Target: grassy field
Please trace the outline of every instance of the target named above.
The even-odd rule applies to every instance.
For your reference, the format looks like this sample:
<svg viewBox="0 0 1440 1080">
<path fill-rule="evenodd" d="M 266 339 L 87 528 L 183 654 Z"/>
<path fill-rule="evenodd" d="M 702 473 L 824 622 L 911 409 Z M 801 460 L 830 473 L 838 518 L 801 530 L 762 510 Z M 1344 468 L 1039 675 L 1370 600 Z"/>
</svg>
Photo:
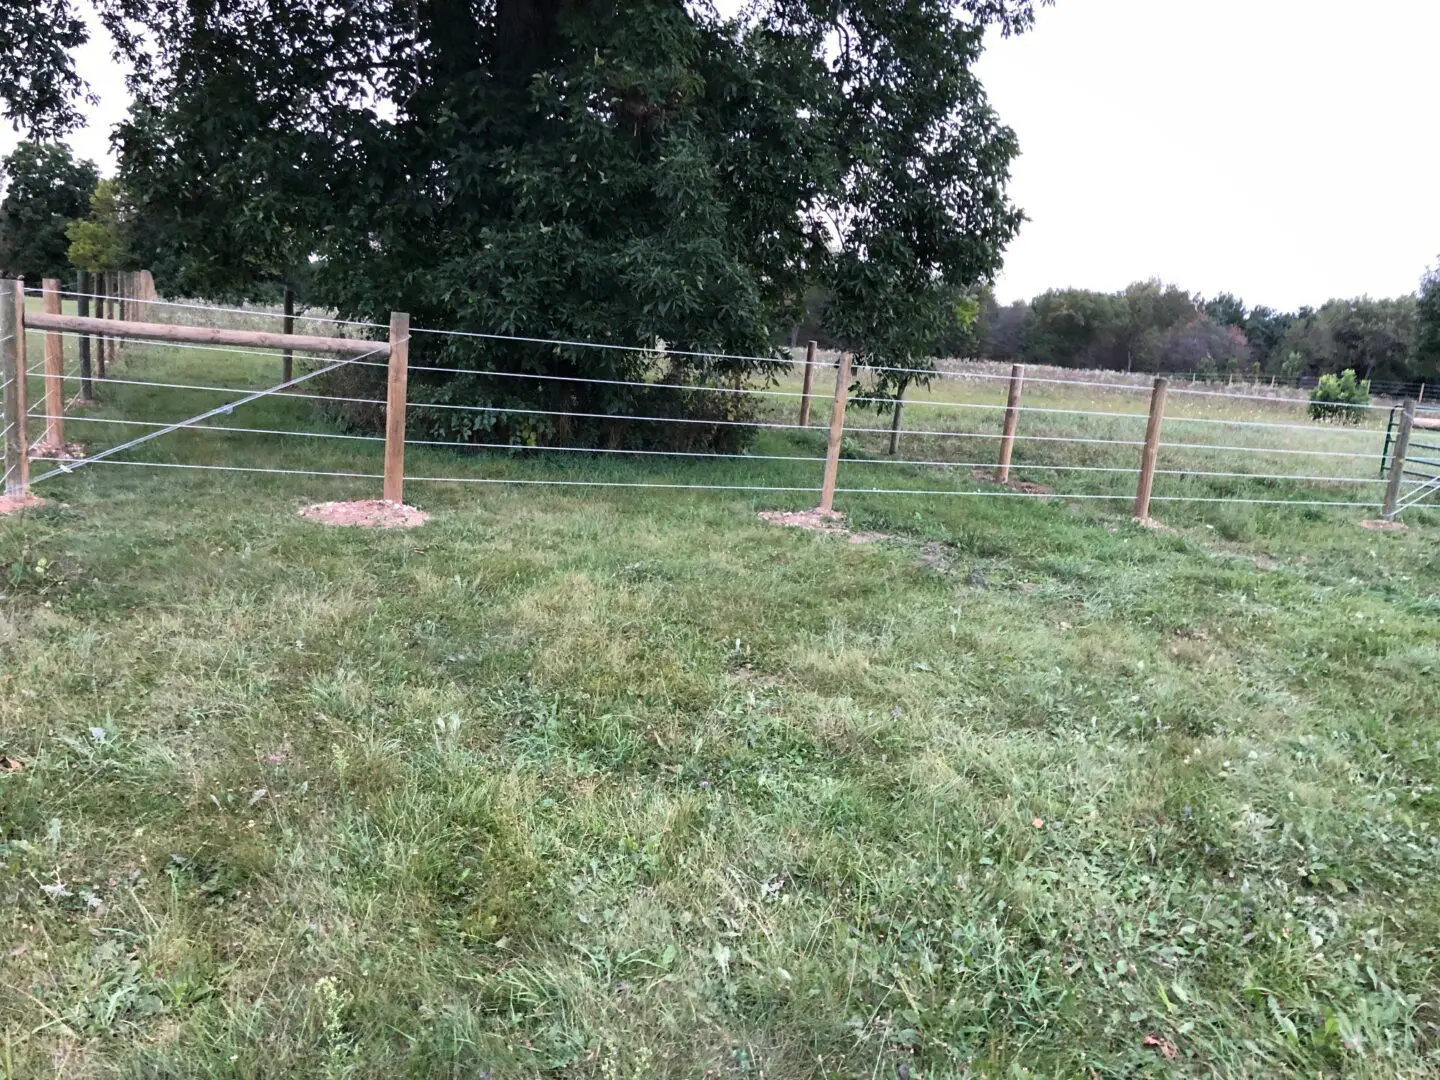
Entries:
<svg viewBox="0 0 1440 1080">
<path fill-rule="evenodd" d="M 1440 517 L 1421 511 L 1399 535 L 1358 529 L 1363 509 L 1173 502 L 1157 512 L 1173 531 L 1136 528 L 1123 501 L 854 494 L 839 499 L 854 526 L 886 535 L 868 544 L 763 525 L 756 510 L 810 506 L 812 494 L 411 483 L 408 496 L 434 519 L 413 533 L 328 530 L 295 517 L 303 502 L 378 495 L 377 481 L 98 465 L 40 483 L 50 506 L 0 521 L 6 587 L 0 618 L 0 850 L 7 921 L 0 992 L 0 1074 L 9 1077 L 497 1077 L 1430 1076 L 1440 1070 L 1440 795 Z M 817 487 L 814 462 L 470 458 L 416 449 L 415 474 Z M 352 441 L 183 431 L 134 452 L 156 462 L 378 473 L 378 446 Z M 275 362 L 137 348 L 116 369 L 121 377 L 240 386 L 273 382 Z M 224 397 L 112 385 L 89 415 L 176 420 Z M 840 486 L 987 488 L 966 470 L 848 461 Z M 1171 476 L 1159 490 L 1343 500 L 1346 486 Z M 225 423 L 319 429 L 304 401 L 263 401 Z M 1133 490 L 1133 475 L 1052 473 L 1035 478 L 1065 491 Z M 755 446 L 761 454 L 817 455 L 822 435 L 772 430 Z M 1134 461 L 1131 448 L 1066 446 L 1043 462 Z M 1036 432 L 1085 423 L 1096 434 L 1134 421 L 1035 415 Z M 1377 437 L 1324 430 L 1286 445 L 1346 448 Z M 105 446 L 121 429 L 73 420 L 68 435 Z M 1194 408 L 1239 420 L 1252 405 L 1198 398 Z M 1004 390 L 956 383 L 953 400 L 992 401 Z M 1058 407 L 1117 399 L 1056 392 Z"/>
</svg>

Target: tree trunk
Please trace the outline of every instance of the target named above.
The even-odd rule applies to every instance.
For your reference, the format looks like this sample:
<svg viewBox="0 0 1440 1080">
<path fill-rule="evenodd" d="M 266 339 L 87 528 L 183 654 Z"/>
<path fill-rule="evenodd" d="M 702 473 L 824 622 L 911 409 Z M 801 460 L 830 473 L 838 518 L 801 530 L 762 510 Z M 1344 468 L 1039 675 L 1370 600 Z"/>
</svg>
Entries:
<svg viewBox="0 0 1440 1080">
<path fill-rule="evenodd" d="M 894 456 L 898 453 L 904 404 L 903 396 L 908 384 L 903 383 L 898 387 L 893 407 L 889 447 L 889 455 Z"/>
</svg>

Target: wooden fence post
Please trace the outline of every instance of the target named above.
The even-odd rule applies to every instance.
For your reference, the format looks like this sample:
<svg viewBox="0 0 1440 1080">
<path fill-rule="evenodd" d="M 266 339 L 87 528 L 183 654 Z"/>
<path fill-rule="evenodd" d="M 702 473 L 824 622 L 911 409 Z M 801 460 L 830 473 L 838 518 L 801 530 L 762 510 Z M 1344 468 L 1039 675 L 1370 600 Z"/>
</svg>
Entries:
<svg viewBox="0 0 1440 1080">
<path fill-rule="evenodd" d="M 1008 482 L 1022 394 L 1025 368 L 1023 364 L 1013 364 L 1009 379 L 1009 388 L 998 461 L 995 477 L 996 481 L 1003 484 Z"/>
<path fill-rule="evenodd" d="M 403 503 L 404 460 L 408 366 L 409 317 L 407 313 L 392 312 L 389 335 L 388 376 L 383 494 L 384 500 L 395 503 Z"/>
<path fill-rule="evenodd" d="M 118 271 L 108 271 L 107 276 L 107 319 L 114 321 L 121 321 L 119 293 L 120 285 Z M 112 364 L 119 361 L 119 355 L 120 339 L 111 335 L 108 339 L 109 360 Z"/>
<path fill-rule="evenodd" d="M 129 271 L 119 271 L 117 276 L 119 284 L 118 316 L 121 321 L 128 322 L 134 320 L 133 303 L 133 274 Z M 117 342 L 117 355 L 131 352 L 131 346 L 128 340 L 120 338 Z"/>
<path fill-rule="evenodd" d="M 5 424 L 4 439 L 4 494 L 8 496 L 23 496 L 28 494 L 28 456 L 26 384 L 25 378 L 26 362 L 23 280 L 0 280 L 0 382 L 3 386 Z"/>
<path fill-rule="evenodd" d="M 813 340 L 808 340 L 806 348 L 806 356 L 804 366 L 801 402 L 798 422 L 801 427 L 808 426 L 811 409 L 811 398 L 814 367 L 816 358 L 817 342 Z"/>
<path fill-rule="evenodd" d="M 832 514 L 835 489 L 843 434 L 846 404 L 848 399 L 848 386 L 851 374 L 851 355 L 843 351 L 837 366 L 836 381 L 829 433 L 829 439 L 823 477 L 821 502 L 819 509 L 822 514 Z"/>
<path fill-rule="evenodd" d="M 97 302 L 96 316 L 108 320 L 114 318 L 113 301 L 112 272 L 103 271 L 98 274 L 99 284 L 97 291 L 101 297 Z M 113 340 L 106 335 L 99 337 L 100 359 L 100 370 L 103 379 L 105 373 L 106 363 L 114 363 Z"/>
<path fill-rule="evenodd" d="M 94 391 L 92 377 L 91 336 L 87 333 L 82 333 L 78 340 L 78 348 L 80 375 L 80 399 L 88 403 L 94 400 Z M 88 271 L 80 270 L 77 274 L 77 314 L 82 317 L 89 316 L 90 300 L 90 284 Z"/>
<path fill-rule="evenodd" d="M 1420 386 L 1417 400 L 1417 404 L 1423 404 L 1425 395 L 1426 385 L 1423 381 Z"/>
<path fill-rule="evenodd" d="M 1133 516 L 1140 521 L 1148 521 L 1152 489 L 1158 454 L 1160 433 L 1163 420 L 1168 378 L 1156 377 L 1153 387 Z"/>
<path fill-rule="evenodd" d="M 64 408 L 63 361 L 63 339 L 58 333 L 47 331 L 44 337 L 44 364 L 45 408 L 47 416 L 46 433 L 43 442 L 58 455 L 62 453 L 64 444 L 63 412 Z M 42 282 L 43 310 L 48 314 L 61 314 L 60 281 L 46 277 Z"/>
<path fill-rule="evenodd" d="M 293 289 L 287 286 L 284 293 L 284 307 L 283 332 L 288 335 L 294 334 L 294 307 L 295 295 Z M 283 351 L 282 368 L 282 382 L 290 382 L 293 377 L 293 350 L 287 349 Z"/>
<path fill-rule="evenodd" d="M 1386 521 L 1393 521 L 1398 513 L 1398 503 L 1411 434 L 1415 422 L 1416 402 L 1412 399 L 1406 399 L 1402 405 L 1400 422 L 1396 435 L 1390 459 L 1388 480 L 1383 503 L 1382 516 Z"/>
</svg>

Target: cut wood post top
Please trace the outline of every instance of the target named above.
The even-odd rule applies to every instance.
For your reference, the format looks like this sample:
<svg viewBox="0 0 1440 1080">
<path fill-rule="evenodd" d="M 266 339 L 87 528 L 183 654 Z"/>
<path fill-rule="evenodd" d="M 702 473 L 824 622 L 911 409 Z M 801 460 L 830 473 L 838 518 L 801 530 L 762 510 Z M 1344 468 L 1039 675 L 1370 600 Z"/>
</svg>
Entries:
<svg viewBox="0 0 1440 1080">
<path fill-rule="evenodd" d="M 336 355 L 369 354 L 381 359 L 389 355 L 390 346 L 387 342 L 278 333 L 138 322 L 54 314 L 31 313 L 27 317 L 27 324 L 37 329 L 99 333 L 118 338 L 150 339 L 167 342 L 232 345 L 242 347 L 317 352 Z"/>
</svg>

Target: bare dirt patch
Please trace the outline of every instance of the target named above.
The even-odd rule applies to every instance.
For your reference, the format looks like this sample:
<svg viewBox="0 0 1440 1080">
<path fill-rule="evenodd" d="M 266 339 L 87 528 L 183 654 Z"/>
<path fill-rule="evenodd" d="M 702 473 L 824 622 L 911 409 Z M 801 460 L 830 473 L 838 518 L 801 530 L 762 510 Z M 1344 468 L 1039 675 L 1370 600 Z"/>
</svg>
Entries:
<svg viewBox="0 0 1440 1080">
<path fill-rule="evenodd" d="M 1168 526 L 1150 517 L 1132 517 L 1132 522 L 1142 528 L 1156 531 L 1172 533 L 1176 531 L 1173 527 Z"/>
<path fill-rule="evenodd" d="M 86 445 L 78 442 L 66 442 L 57 446 L 55 443 L 42 442 L 32 445 L 29 456 L 34 459 L 69 461 L 77 461 L 86 458 L 88 454 Z"/>
<path fill-rule="evenodd" d="M 298 512 L 300 517 L 326 525 L 389 529 L 417 527 L 429 520 L 429 515 L 414 507 L 385 500 L 361 500 L 328 502 L 302 507 Z"/>
<path fill-rule="evenodd" d="M 1374 519 L 1359 521 L 1360 527 L 1375 531 L 1392 532 L 1405 531 L 1406 527 L 1402 522 Z"/>
<path fill-rule="evenodd" d="M 951 546 L 940 542 L 932 541 L 922 545 L 920 550 L 919 561 L 921 565 L 940 573 L 949 573 L 953 570 L 954 562 L 954 553 Z"/>
<path fill-rule="evenodd" d="M 760 673 L 754 670 L 751 664 L 747 663 L 729 673 L 732 680 L 762 688 L 777 688 L 785 685 L 786 681 L 783 677 Z"/>
<path fill-rule="evenodd" d="M 38 507 L 47 504 L 45 500 L 28 493 L 21 495 L 6 495 L 0 496 L 0 515 L 9 515 L 28 508 Z"/>
<path fill-rule="evenodd" d="M 893 535 L 875 532 L 859 532 L 850 530 L 844 523 L 844 515 L 838 511 L 826 511 L 817 508 L 806 511 L 762 511 L 758 515 L 762 520 L 774 525 L 799 528 L 824 534 L 845 537 L 853 544 L 862 544 L 880 540 L 897 539 Z"/>
<path fill-rule="evenodd" d="M 1045 485 L 1021 480 L 1011 479 L 1000 484 L 1008 489 L 1027 494 L 1038 495 L 1054 495 L 1053 489 Z M 970 475 L 973 480 L 989 483 L 1000 483 L 992 470 L 980 469 L 974 469 Z"/>
</svg>

